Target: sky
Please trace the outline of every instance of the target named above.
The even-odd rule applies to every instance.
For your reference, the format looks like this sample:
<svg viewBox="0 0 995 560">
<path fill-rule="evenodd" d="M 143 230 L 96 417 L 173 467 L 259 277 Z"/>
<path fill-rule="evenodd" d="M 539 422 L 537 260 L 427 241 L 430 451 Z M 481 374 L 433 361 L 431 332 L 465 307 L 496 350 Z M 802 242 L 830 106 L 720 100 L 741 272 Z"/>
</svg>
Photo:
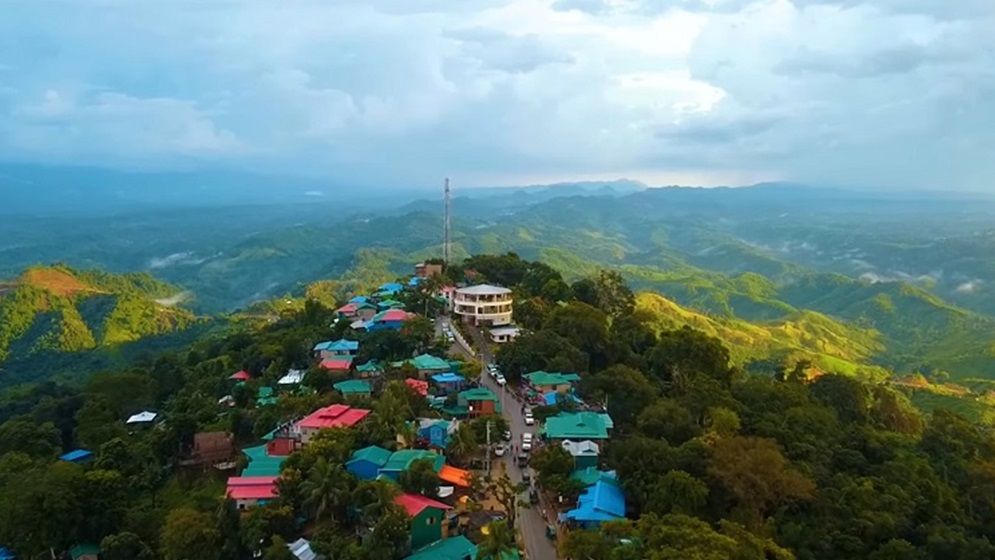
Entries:
<svg viewBox="0 0 995 560">
<path fill-rule="evenodd" d="M 320 2 L 92 2 L 27 2 L 6 4 L 0 23 L 0 159 L 5 162 L 80 165 L 148 171 L 226 169 L 319 177 L 333 184 L 396 186 L 437 184 L 447 175 L 459 186 L 514 184 L 627 177 L 653 184 L 719 185 L 778 180 L 872 188 L 995 191 L 995 1 L 983 0 L 328 0 Z"/>
</svg>

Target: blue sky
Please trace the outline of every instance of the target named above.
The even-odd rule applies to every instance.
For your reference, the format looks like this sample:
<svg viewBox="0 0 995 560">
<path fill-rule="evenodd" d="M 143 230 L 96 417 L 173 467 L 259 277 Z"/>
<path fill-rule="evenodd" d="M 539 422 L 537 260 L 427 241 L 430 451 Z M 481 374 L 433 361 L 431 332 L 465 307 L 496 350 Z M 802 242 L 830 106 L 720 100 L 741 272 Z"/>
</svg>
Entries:
<svg viewBox="0 0 995 560">
<path fill-rule="evenodd" d="M 334 184 L 434 185 L 446 174 L 464 186 L 628 177 L 656 184 L 740 184 L 772 179 L 872 187 L 995 191 L 995 1 L 979 0 L 343 0 L 319 2 L 136 2 L 45 2 L 8 4 L 0 24 L 0 160 L 154 170 L 231 169 L 325 177 Z"/>
</svg>

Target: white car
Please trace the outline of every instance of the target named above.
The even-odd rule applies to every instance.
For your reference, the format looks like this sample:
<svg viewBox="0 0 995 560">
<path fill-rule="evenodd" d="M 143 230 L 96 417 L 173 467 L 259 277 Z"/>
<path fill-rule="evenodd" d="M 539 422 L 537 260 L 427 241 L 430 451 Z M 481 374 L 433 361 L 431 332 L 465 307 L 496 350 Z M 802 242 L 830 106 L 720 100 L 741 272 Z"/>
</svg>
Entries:
<svg viewBox="0 0 995 560">
<path fill-rule="evenodd" d="M 507 382 L 505 377 L 501 374 L 497 374 L 495 378 L 496 382 L 501 386 L 505 386 Z"/>
<path fill-rule="evenodd" d="M 498 443 L 494 448 L 494 455 L 498 457 L 502 457 L 506 454 L 507 448 L 504 444 Z"/>
<path fill-rule="evenodd" d="M 531 433 L 527 432 L 522 432 L 522 440 L 521 449 L 524 451 L 531 451 L 533 442 L 533 437 Z"/>
<path fill-rule="evenodd" d="M 535 424 L 535 419 L 533 414 L 531 410 L 527 410 L 524 415 L 524 420 L 525 424 L 530 426 Z"/>
</svg>

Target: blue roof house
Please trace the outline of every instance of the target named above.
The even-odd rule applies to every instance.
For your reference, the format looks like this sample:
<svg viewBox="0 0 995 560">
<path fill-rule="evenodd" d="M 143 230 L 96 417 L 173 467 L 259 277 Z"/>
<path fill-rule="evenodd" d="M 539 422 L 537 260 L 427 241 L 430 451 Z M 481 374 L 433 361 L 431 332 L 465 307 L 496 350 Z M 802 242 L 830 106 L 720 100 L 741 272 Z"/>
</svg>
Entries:
<svg viewBox="0 0 995 560">
<path fill-rule="evenodd" d="M 390 283 L 385 283 L 378 287 L 377 292 L 375 295 L 380 297 L 393 295 L 398 293 L 403 290 L 403 285 L 399 283 L 395 282 L 388 282 Z"/>
<path fill-rule="evenodd" d="M 87 463 L 93 459 L 93 454 L 91 451 L 84 449 L 77 449 L 59 456 L 60 460 L 78 464 Z"/>
<path fill-rule="evenodd" d="M 463 376 L 450 372 L 449 372 L 432 375 L 430 379 L 439 388 L 442 393 L 447 394 L 462 390 L 466 380 Z"/>
<path fill-rule="evenodd" d="M 0 560 L 16 560 L 15 554 L 8 548 L 0 546 Z"/>
<path fill-rule="evenodd" d="M 353 356 L 357 353 L 359 346 L 359 342 L 345 339 L 341 339 L 334 341 L 325 341 L 317 344 L 312 348 L 316 355 L 323 359 L 339 356 Z"/>
<path fill-rule="evenodd" d="M 377 446 L 369 446 L 358 450 L 353 453 L 350 459 L 345 465 L 347 471 L 361 480 L 374 480 L 378 475 L 380 470 L 387 462 L 391 455 L 390 451 L 384 448 Z"/>
<path fill-rule="evenodd" d="M 359 295 L 350 299 L 348 303 L 352 303 L 359 304 L 367 303 L 370 299 L 365 296 Z"/>
<path fill-rule="evenodd" d="M 448 446 L 449 438 L 458 430 L 458 421 L 433 418 L 419 418 L 418 422 L 417 437 L 426 441 L 430 447 L 444 449 Z"/>
<path fill-rule="evenodd" d="M 578 499 L 577 508 L 566 512 L 564 518 L 586 528 L 598 527 L 601 522 L 625 518 L 626 504 L 623 492 L 616 484 L 605 480 L 598 480 L 594 485 L 589 487 Z"/>
</svg>

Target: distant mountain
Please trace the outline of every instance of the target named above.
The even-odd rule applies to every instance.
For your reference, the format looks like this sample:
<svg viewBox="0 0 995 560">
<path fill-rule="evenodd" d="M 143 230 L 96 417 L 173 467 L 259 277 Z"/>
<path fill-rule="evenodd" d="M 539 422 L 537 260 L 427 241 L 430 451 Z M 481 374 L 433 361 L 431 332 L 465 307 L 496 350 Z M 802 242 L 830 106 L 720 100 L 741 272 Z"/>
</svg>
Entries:
<svg viewBox="0 0 995 560">
<path fill-rule="evenodd" d="M 95 270 L 81 271 L 62 265 L 30 267 L 18 278 L 0 285 L 0 362 L 7 371 L 38 357 L 53 354 L 70 354 L 94 350 L 113 350 L 123 345 L 179 332 L 192 327 L 198 321 L 191 312 L 179 306 L 185 296 L 181 290 L 143 273 L 117 275 Z"/>
</svg>

